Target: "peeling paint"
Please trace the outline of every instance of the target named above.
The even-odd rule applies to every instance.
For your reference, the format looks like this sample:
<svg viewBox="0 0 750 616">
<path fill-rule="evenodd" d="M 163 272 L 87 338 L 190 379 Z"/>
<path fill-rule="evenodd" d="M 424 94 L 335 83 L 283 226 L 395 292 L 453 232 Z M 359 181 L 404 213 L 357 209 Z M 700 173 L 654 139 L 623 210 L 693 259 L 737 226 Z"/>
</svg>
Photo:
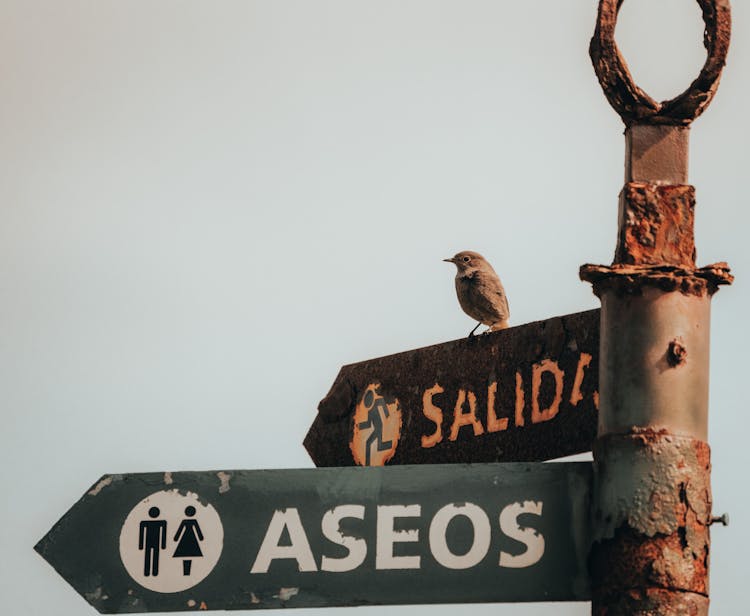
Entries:
<svg viewBox="0 0 750 616">
<path fill-rule="evenodd" d="M 97 496 L 103 489 L 111 484 L 113 480 L 113 476 L 106 476 L 101 479 L 93 488 L 89 490 L 88 494 L 91 496 Z"/>
<path fill-rule="evenodd" d="M 83 593 L 86 600 L 93 604 L 95 602 L 101 601 L 105 601 L 109 598 L 107 594 L 105 594 L 101 586 L 97 586 L 95 590 L 92 592 Z"/>
<path fill-rule="evenodd" d="M 629 434 L 612 434 L 599 438 L 594 445 L 595 473 L 592 513 L 594 524 L 589 562 L 593 592 L 592 614 L 649 613 L 669 615 L 707 613 L 691 607 L 689 611 L 646 611 L 643 605 L 650 605 L 649 593 L 659 590 L 653 601 L 662 601 L 665 606 L 684 605 L 675 599 L 675 595 L 696 595 L 689 599 L 684 597 L 685 604 L 707 606 L 708 585 L 709 531 L 711 504 L 710 477 L 710 450 L 705 442 L 659 430 L 640 428 Z M 629 612 L 616 611 L 612 606 L 626 600 L 640 607 Z M 640 598 L 629 596 L 634 591 Z"/>
<path fill-rule="evenodd" d="M 258 604 L 261 602 L 254 592 L 251 592 L 250 595 L 251 603 L 254 604 Z"/>
<path fill-rule="evenodd" d="M 172 472 L 165 472 L 164 474 L 164 478 L 163 480 L 166 485 L 170 485 L 173 483 Z"/>
<path fill-rule="evenodd" d="M 277 595 L 273 595 L 274 598 L 278 598 L 281 601 L 287 601 L 299 593 L 299 588 L 295 587 L 281 587 Z"/>
<path fill-rule="evenodd" d="M 629 435 L 608 435 L 597 440 L 594 447 L 595 457 L 599 462 L 596 483 L 597 487 L 594 514 L 599 521 L 594 530 L 594 540 L 614 538 L 617 529 L 624 525 L 651 538 L 658 534 L 668 535 L 676 532 L 688 506 L 701 524 L 707 525 L 710 517 L 709 449 L 706 443 L 689 438 L 669 434 L 663 431 L 641 429 Z M 682 496 L 681 486 L 690 486 L 690 497 Z"/>
<path fill-rule="evenodd" d="M 222 471 L 221 471 L 216 474 L 220 481 L 219 493 L 222 494 L 228 492 L 230 489 L 229 482 L 232 474 Z"/>
</svg>

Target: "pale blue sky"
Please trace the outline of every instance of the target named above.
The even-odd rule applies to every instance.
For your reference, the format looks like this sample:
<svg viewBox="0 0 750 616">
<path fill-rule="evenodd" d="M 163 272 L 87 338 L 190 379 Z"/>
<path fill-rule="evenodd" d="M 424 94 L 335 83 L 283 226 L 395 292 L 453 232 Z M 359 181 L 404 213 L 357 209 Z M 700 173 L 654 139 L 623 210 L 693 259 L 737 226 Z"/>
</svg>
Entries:
<svg viewBox="0 0 750 616">
<path fill-rule="evenodd" d="M 595 0 L 259 0 L 199 2 L 190 0 L 0 0 L 0 414 L 2 420 L 0 530 L 3 614 L 72 616 L 95 613 L 31 548 L 94 481 L 104 473 L 310 466 L 301 442 L 340 365 L 464 336 L 473 325 L 454 300 L 452 267 L 440 260 L 462 249 L 479 250 L 492 261 L 507 287 L 514 325 L 596 307 L 599 303 L 577 274 L 582 262 L 610 263 L 614 249 L 617 198 L 623 179 L 623 126 L 602 95 L 586 54 L 595 19 Z M 691 182 L 697 186 L 697 246 L 700 265 L 727 259 L 738 279 L 713 301 L 710 433 L 716 513 L 731 512 L 730 528 L 714 527 L 711 583 L 714 614 L 744 614 L 750 523 L 748 419 L 744 392 L 750 265 L 747 187 L 750 20 L 747 3 L 735 2 L 733 46 L 718 97 L 691 131 Z M 704 60 L 698 4 L 689 0 L 627 0 L 617 37 L 640 85 L 658 98 L 670 97 L 688 86 Z M 471 606 L 473 615 L 587 615 L 587 604 Z M 335 614 L 454 614 L 457 607 L 339 609 Z"/>
</svg>

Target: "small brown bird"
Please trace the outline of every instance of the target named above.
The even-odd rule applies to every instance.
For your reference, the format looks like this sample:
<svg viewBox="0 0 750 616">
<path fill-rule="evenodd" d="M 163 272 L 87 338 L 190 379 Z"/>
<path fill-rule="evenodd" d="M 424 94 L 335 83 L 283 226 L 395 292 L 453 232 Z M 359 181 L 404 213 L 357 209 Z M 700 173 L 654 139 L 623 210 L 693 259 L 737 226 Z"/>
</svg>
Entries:
<svg viewBox="0 0 750 616">
<path fill-rule="evenodd" d="M 454 263 L 458 270 L 455 279 L 456 291 L 459 303 L 464 312 L 472 318 L 480 321 L 469 334 L 470 338 L 480 325 L 484 324 L 489 326 L 489 331 L 494 331 L 508 327 L 508 321 L 510 314 L 507 298 L 500 279 L 490 264 L 478 253 L 471 251 L 463 251 L 443 261 Z"/>
</svg>

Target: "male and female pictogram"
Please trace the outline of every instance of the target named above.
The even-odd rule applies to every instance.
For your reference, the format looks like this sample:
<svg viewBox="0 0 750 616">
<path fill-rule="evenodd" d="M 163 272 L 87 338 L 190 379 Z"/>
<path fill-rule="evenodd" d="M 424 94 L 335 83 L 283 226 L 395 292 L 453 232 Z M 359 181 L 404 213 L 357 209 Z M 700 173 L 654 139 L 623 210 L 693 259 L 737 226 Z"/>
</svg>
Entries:
<svg viewBox="0 0 750 616">
<path fill-rule="evenodd" d="M 166 549 L 166 542 L 168 529 L 166 520 L 159 519 L 161 512 L 158 507 L 154 506 L 148 510 L 149 519 L 141 521 L 139 527 L 139 538 L 138 549 L 144 551 L 144 576 L 159 576 L 159 558 L 160 550 Z M 203 541 L 204 537 L 197 521 L 193 518 L 196 512 L 195 506 L 189 505 L 183 510 L 186 517 L 181 523 L 173 540 L 179 542 L 172 556 L 176 558 L 183 558 L 183 575 L 190 575 L 192 563 L 192 559 L 203 556 L 199 542 Z"/>
<path fill-rule="evenodd" d="M 177 490 L 166 490 L 155 493 L 144 499 L 133 508 L 123 524 L 120 536 L 120 555 L 124 566 L 133 579 L 146 588 L 159 592 L 177 592 L 194 586 L 206 577 L 217 563 L 223 546 L 223 528 L 217 512 L 209 503 L 202 503 L 195 493 L 182 494 Z"/>
</svg>

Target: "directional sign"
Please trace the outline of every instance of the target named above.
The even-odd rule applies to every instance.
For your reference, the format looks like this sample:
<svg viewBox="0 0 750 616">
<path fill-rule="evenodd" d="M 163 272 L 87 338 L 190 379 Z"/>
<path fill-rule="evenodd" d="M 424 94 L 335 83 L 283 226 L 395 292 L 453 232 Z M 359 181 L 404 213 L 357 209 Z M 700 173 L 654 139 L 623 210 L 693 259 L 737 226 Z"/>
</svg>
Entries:
<svg viewBox="0 0 750 616">
<path fill-rule="evenodd" d="M 95 608 L 103 613 L 392 604 L 587 600 L 590 594 L 586 568 L 590 463 L 441 465 L 293 470 L 165 473 L 105 476 L 84 495 L 37 545 L 36 550 Z"/>
<path fill-rule="evenodd" d="M 327 396 L 320 403 L 317 416 L 303 443 L 317 466 L 330 466 L 473 462 L 538 461 L 589 451 L 596 434 L 598 399 L 599 310 L 592 310 L 358 363 L 343 367 Z"/>
</svg>

